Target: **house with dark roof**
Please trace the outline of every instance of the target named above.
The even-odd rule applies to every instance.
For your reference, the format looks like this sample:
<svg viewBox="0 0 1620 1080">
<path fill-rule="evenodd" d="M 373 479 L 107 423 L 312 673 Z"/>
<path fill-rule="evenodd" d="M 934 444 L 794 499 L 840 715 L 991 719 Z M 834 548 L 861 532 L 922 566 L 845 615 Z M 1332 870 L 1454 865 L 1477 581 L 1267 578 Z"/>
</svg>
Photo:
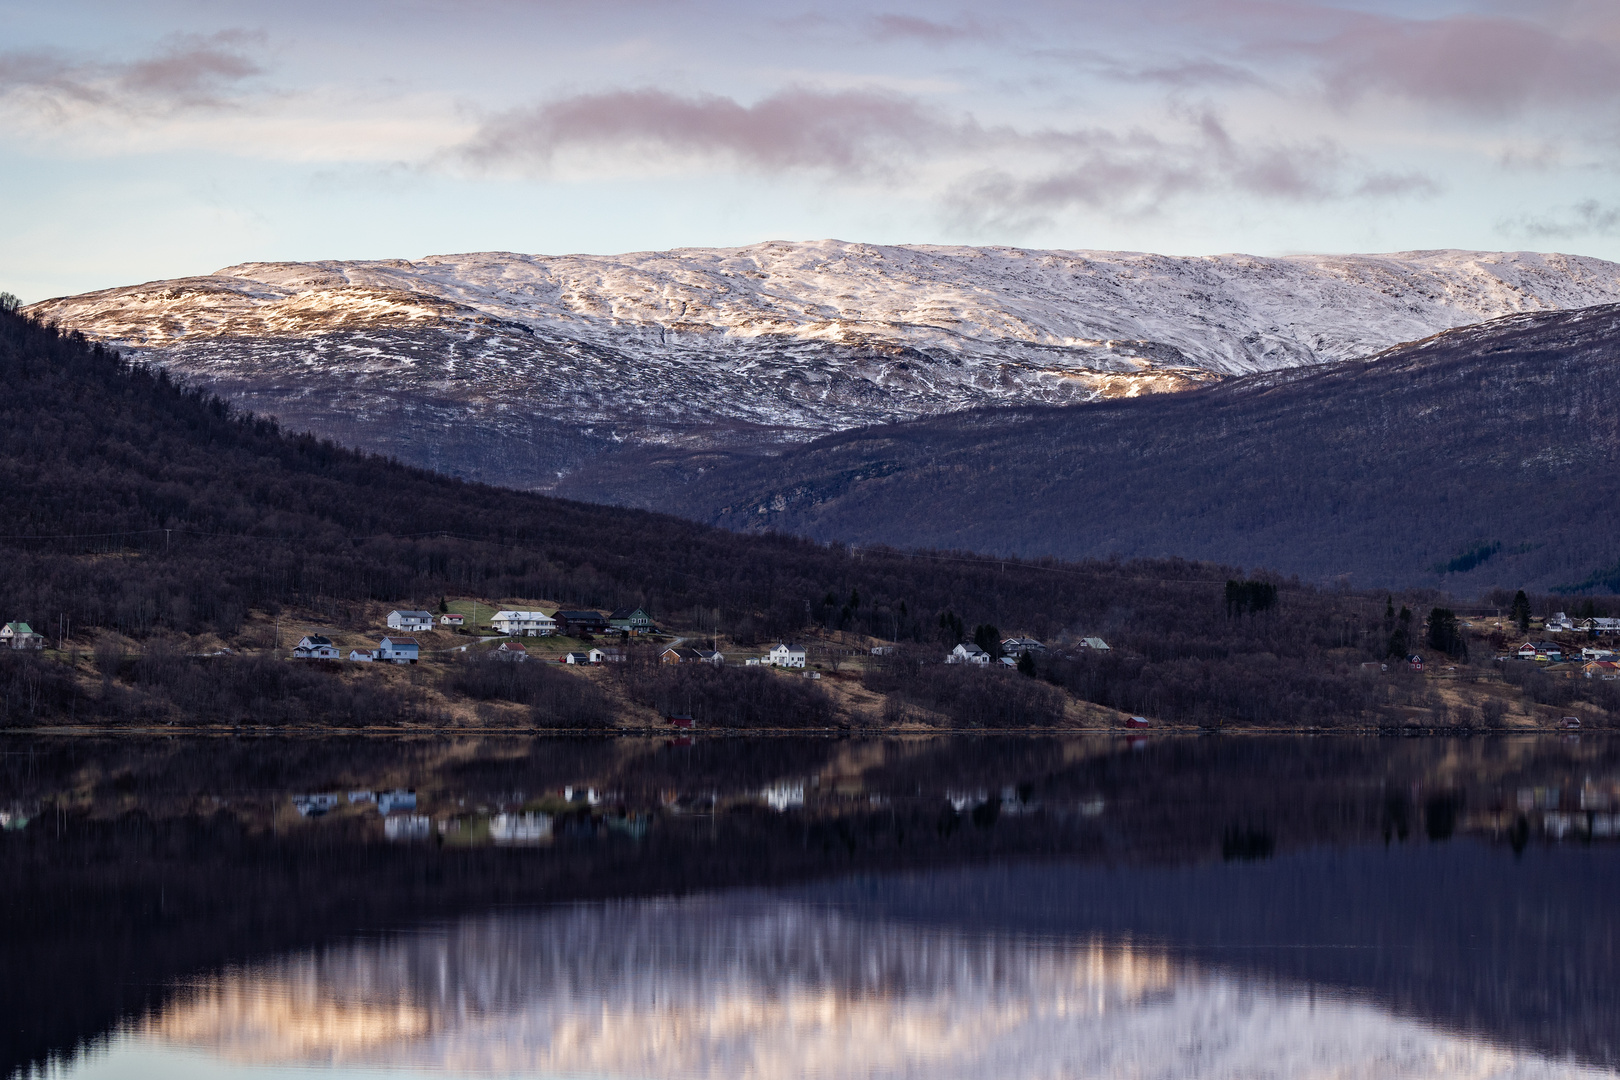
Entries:
<svg viewBox="0 0 1620 1080">
<path fill-rule="evenodd" d="M 962 663 L 984 665 L 988 665 L 992 659 L 984 649 L 973 643 L 963 643 L 956 646 L 945 658 L 946 664 L 958 664 Z"/>
<path fill-rule="evenodd" d="M 568 636 L 580 637 L 584 635 L 605 633 L 609 627 L 608 620 L 597 610 L 559 610 L 553 615 L 559 633 Z"/>
<path fill-rule="evenodd" d="M 388 661 L 400 664 L 415 663 L 419 660 L 419 644 L 414 639 L 403 637 L 398 638 L 384 637 L 379 644 L 376 656 L 379 661 Z"/>
<path fill-rule="evenodd" d="M 305 635 L 293 650 L 293 657 L 297 659 L 328 659 L 335 660 L 339 658 L 339 651 L 330 638 L 320 635 Z"/>
<path fill-rule="evenodd" d="M 433 628 L 433 616 L 431 612 L 423 610 L 395 610 L 390 612 L 387 618 L 387 625 L 390 629 L 412 631 L 427 631 Z"/>
<path fill-rule="evenodd" d="M 766 661 L 771 666 L 805 668 L 807 655 L 803 647 L 787 643 L 777 643 L 767 654 Z"/>
</svg>

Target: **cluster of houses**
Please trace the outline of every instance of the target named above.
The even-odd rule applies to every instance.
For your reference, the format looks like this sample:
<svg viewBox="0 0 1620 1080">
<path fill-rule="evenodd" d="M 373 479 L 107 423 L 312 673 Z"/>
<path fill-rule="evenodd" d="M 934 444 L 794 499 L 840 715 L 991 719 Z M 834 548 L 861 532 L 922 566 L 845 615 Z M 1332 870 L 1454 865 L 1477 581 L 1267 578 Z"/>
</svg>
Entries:
<svg viewBox="0 0 1620 1080">
<path fill-rule="evenodd" d="M 0 648 L 23 649 L 43 649 L 45 642 L 44 636 L 34 631 L 26 622 L 15 621 L 6 623 L 0 630 Z"/>
<path fill-rule="evenodd" d="M 407 637 L 384 637 L 376 649 L 356 649 L 349 652 L 347 659 L 354 662 L 369 662 L 378 661 L 402 664 L 416 663 L 419 659 L 420 645 L 415 639 Z M 341 660 L 341 650 L 327 636 L 312 634 L 304 636 L 293 650 L 293 658 L 298 659 L 321 660 Z"/>
<path fill-rule="evenodd" d="M 610 647 L 596 647 L 585 651 L 571 651 L 558 658 L 558 662 L 569 665 L 594 665 L 606 663 L 622 662 L 627 657 L 623 649 Z M 528 648 L 520 641 L 507 641 L 498 646 L 492 654 L 496 659 L 515 662 L 525 662 L 532 658 Z"/>
<path fill-rule="evenodd" d="M 1032 638 L 1011 637 L 1001 641 L 999 663 L 1014 667 L 1023 656 L 1041 654 L 1047 650 L 1044 644 Z M 944 657 L 947 664 L 991 665 L 993 659 L 988 652 L 975 643 L 961 643 Z M 1110 651 L 1110 647 L 1102 638 L 1087 637 L 1078 642 L 1081 649 L 1103 652 Z"/>
<path fill-rule="evenodd" d="M 597 610 L 559 610 L 549 614 L 539 611 L 498 611 L 490 620 L 492 628 L 505 637 L 518 637 L 563 635 L 584 638 L 594 635 L 644 634 L 656 631 L 650 615 L 642 608 L 618 610 L 606 615 Z M 466 616 L 458 613 L 435 614 L 426 610 L 397 609 L 390 612 L 385 620 L 389 629 L 403 633 L 383 638 L 376 648 L 350 650 L 346 660 L 360 662 L 416 663 L 420 657 L 420 644 L 415 638 L 401 635 L 432 630 L 436 623 L 441 629 L 457 630 L 467 626 Z M 344 658 L 338 646 L 328 637 L 312 633 L 302 638 L 292 652 L 295 659 L 339 660 Z M 622 650 L 597 648 L 566 654 L 559 662 L 570 664 L 597 664 L 625 659 Z M 531 657 L 526 647 L 517 641 L 504 642 L 495 653 L 502 660 L 525 661 Z"/>
<path fill-rule="evenodd" d="M 802 669 L 806 667 L 807 651 L 801 646 L 785 643 L 778 643 L 771 648 L 763 658 L 750 658 L 745 661 L 745 666 L 764 666 Z M 660 662 L 664 664 L 701 663 L 724 666 L 726 657 L 718 650 L 680 647 L 671 647 L 660 653 Z"/>
<path fill-rule="evenodd" d="M 624 608 L 605 615 L 599 611 L 586 609 L 574 610 L 558 610 L 550 614 L 540 611 L 524 611 L 504 610 L 496 612 L 489 624 L 501 634 L 512 637 L 557 635 L 579 637 L 620 634 L 625 636 L 653 633 L 656 628 L 649 614 L 642 608 Z"/>
<path fill-rule="evenodd" d="M 1510 657 L 1521 661 L 1548 664 L 1557 664 L 1579 660 L 1582 664 L 1581 670 L 1584 677 L 1613 681 L 1620 679 L 1620 654 L 1616 650 L 1591 647 L 1582 647 L 1578 653 L 1555 642 L 1542 640 L 1525 642 L 1506 657 L 1498 658 L 1504 660 Z"/>
<path fill-rule="evenodd" d="M 1620 618 L 1595 618 L 1571 619 L 1565 612 L 1557 612 L 1544 622 L 1545 629 L 1550 632 L 1586 632 L 1601 635 L 1620 635 Z"/>
</svg>

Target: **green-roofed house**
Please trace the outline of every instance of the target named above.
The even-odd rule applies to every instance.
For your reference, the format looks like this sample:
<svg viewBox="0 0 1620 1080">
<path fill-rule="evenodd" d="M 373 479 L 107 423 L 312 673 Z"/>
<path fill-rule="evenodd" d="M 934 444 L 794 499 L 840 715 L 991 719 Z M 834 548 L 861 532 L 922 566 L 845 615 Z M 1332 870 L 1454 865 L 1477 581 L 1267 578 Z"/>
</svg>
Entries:
<svg viewBox="0 0 1620 1080">
<path fill-rule="evenodd" d="M 25 649 L 43 649 L 45 643 L 43 635 L 33 631 L 26 622 L 8 622 L 0 630 L 0 648 Z"/>
</svg>

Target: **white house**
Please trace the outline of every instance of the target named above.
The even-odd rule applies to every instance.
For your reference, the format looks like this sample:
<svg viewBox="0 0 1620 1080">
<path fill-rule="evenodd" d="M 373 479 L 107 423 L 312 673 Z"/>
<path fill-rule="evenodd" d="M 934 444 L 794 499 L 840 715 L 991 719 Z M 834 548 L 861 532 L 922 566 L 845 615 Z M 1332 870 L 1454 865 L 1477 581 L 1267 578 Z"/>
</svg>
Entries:
<svg viewBox="0 0 1620 1080">
<path fill-rule="evenodd" d="M 626 657 L 624 650 L 616 648 L 598 648 L 589 649 L 588 655 L 590 663 L 595 664 L 621 662 L 625 661 Z"/>
<path fill-rule="evenodd" d="M 539 611 L 510 611 L 504 610 L 496 613 L 491 619 L 491 626 L 502 634 L 509 636 L 551 636 L 556 632 L 557 624 L 554 618 Z"/>
<path fill-rule="evenodd" d="M 303 659 L 328 659 L 335 660 L 339 658 L 339 651 L 330 638 L 320 635 L 308 635 L 303 637 L 293 651 L 294 658 Z"/>
<path fill-rule="evenodd" d="M 1573 621 L 1565 612 L 1559 611 L 1544 622 L 1545 629 L 1550 632 L 1557 631 L 1572 631 L 1576 628 Z"/>
<path fill-rule="evenodd" d="M 419 645 L 414 639 L 385 637 L 380 643 L 375 658 L 380 661 L 389 661 L 401 664 L 418 662 L 419 656 Z"/>
<path fill-rule="evenodd" d="M 432 613 L 424 610 L 396 610 L 390 612 L 387 618 L 387 625 L 390 629 L 408 631 L 427 631 L 433 628 L 433 618 Z"/>
<path fill-rule="evenodd" d="M 498 659 L 512 661 L 527 661 L 529 657 L 526 647 L 518 642 L 503 642 L 496 650 L 494 655 Z"/>
<path fill-rule="evenodd" d="M 1095 637 L 1086 637 L 1081 639 L 1080 643 L 1081 647 L 1097 651 L 1111 651 L 1109 646 L 1103 639 Z"/>
<path fill-rule="evenodd" d="M 568 665 L 587 665 L 591 663 L 590 654 L 587 652 L 570 652 L 565 655 L 564 663 Z"/>
<path fill-rule="evenodd" d="M 991 658 L 987 652 L 974 643 L 959 644 L 947 655 L 945 662 L 949 664 L 966 663 L 984 665 L 989 665 Z"/>
<path fill-rule="evenodd" d="M 0 628 L 0 647 L 8 647 L 14 649 L 42 649 L 44 645 L 44 636 L 34 631 L 26 622 L 9 622 Z"/>
<path fill-rule="evenodd" d="M 371 662 L 375 660 L 374 654 L 370 651 L 352 650 L 349 655 L 348 659 L 352 662 Z"/>
<path fill-rule="evenodd" d="M 1036 639 L 1019 637 L 1012 637 L 1002 641 L 1002 650 L 1004 657 L 1020 657 L 1028 653 L 1037 653 L 1045 651 L 1045 646 Z"/>
<path fill-rule="evenodd" d="M 771 666 L 804 668 L 806 664 L 806 652 L 804 648 L 786 643 L 778 643 L 769 652 L 767 656 L 768 662 Z"/>
<path fill-rule="evenodd" d="M 440 625 L 449 628 L 459 628 L 465 625 L 465 616 L 460 614 L 447 613 L 440 616 Z"/>
<path fill-rule="evenodd" d="M 723 654 L 716 650 L 698 649 L 695 650 L 702 661 L 718 666 L 724 666 L 725 659 Z"/>
</svg>

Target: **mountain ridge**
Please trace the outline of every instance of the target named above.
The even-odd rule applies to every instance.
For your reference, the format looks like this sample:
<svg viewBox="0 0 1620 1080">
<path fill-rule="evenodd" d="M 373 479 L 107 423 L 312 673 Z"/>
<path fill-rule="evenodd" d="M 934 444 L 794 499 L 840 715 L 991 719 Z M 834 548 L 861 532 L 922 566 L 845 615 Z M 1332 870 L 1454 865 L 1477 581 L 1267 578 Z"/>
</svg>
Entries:
<svg viewBox="0 0 1620 1080">
<path fill-rule="evenodd" d="M 416 260 L 238 264 L 214 273 L 43 301 L 26 309 L 298 427 L 454 475 L 547 491 L 625 444 L 718 450 L 799 443 L 834 432 L 989 406 L 1055 405 L 1192 388 L 1233 376 L 1363 356 L 1434 332 L 1511 313 L 1620 302 L 1620 264 L 1558 254 L 1434 251 L 1372 256 L 1166 256 L 1132 253 L 860 244 L 820 241 L 607 256 L 445 255 Z"/>
<path fill-rule="evenodd" d="M 855 543 L 956 547 L 1024 557 L 1130 557 L 1161 553 L 1276 569 L 1322 583 L 1341 577 L 1363 587 L 1439 587 L 1466 594 L 1500 586 L 1620 591 L 1620 543 L 1610 537 L 1620 461 L 1620 304 L 1571 311 L 1530 313 L 1445 332 L 1364 360 L 1249 376 L 1185 394 L 1067 406 L 990 409 L 837 433 L 775 455 L 626 451 L 560 487 L 562 494 L 665 510 L 747 531 L 771 530 Z M 1460 556 L 1499 546 L 1461 571 L 1445 569 Z"/>
</svg>

